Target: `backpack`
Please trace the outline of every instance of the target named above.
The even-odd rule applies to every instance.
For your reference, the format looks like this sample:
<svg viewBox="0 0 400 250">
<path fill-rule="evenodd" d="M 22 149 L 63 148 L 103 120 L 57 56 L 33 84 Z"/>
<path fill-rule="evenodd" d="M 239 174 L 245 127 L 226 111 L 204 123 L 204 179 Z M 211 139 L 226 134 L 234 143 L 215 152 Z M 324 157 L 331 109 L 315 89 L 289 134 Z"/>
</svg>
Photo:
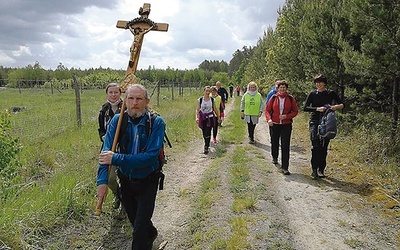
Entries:
<svg viewBox="0 0 400 250">
<path fill-rule="evenodd" d="M 223 112 L 225 108 L 224 104 L 222 100 L 222 96 L 221 99 L 219 110 L 221 115 L 222 118 L 223 116 Z M 214 97 L 210 97 L 210 98 L 212 102 L 213 107 L 214 105 Z M 200 106 L 201 106 L 203 99 L 203 97 L 200 97 Z"/>
<path fill-rule="evenodd" d="M 328 139 L 334 139 L 337 133 L 337 121 L 335 113 L 336 112 L 329 108 L 327 108 L 324 113 L 318 126 L 318 134 L 321 140 Z"/>
<path fill-rule="evenodd" d="M 200 97 L 200 101 L 198 102 L 200 102 L 200 106 L 201 106 L 203 99 L 203 97 Z M 212 105 L 214 105 L 214 99 L 215 98 L 211 97 L 210 98 L 212 102 Z M 222 102 L 222 97 L 221 99 L 221 104 Z"/>
<path fill-rule="evenodd" d="M 152 130 L 152 125 L 159 114 L 153 111 L 152 111 L 150 112 L 149 113 L 150 119 L 148 119 L 145 125 L 145 130 L 148 136 L 148 138 L 151 134 Z M 118 137 L 118 144 L 120 144 L 121 140 L 122 139 L 127 127 L 128 123 L 128 119 L 130 119 L 129 115 L 125 112 L 122 119 L 119 136 Z M 163 144 L 162 147 L 160 151 L 158 156 L 159 168 L 158 170 L 162 171 L 162 167 L 166 164 L 167 164 L 167 159 L 165 155 L 164 146 Z M 166 133 L 165 132 L 164 139 L 164 143 L 168 144 L 169 148 L 172 148 L 172 145 Z M 162 182 L 160 184 L 160 188 L 158 189 L 162 190 L 163 188 Z M 118 146 L 121 148 L 121 145 Z M 128 140 L 129 142 L 129 137 Z"/>
</svg>

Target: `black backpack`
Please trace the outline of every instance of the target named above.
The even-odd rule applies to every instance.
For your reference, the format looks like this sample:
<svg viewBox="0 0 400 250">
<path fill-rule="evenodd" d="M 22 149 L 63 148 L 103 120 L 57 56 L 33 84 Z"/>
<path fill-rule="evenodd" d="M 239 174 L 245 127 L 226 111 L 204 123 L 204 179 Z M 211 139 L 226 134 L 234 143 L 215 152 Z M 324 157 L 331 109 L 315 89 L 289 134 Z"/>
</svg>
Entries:
<svg viewBox="0 0 400 250">
<path fill-rule="evenodd" d="M 337 121 L 335 113 L 336 112 L 329 108 L 327 108 L 323 114 L 319 125 L 318 126 L 318 134 L 321 140 L 328 139 L 334 139 L 337 133 Z"/>
</svg>

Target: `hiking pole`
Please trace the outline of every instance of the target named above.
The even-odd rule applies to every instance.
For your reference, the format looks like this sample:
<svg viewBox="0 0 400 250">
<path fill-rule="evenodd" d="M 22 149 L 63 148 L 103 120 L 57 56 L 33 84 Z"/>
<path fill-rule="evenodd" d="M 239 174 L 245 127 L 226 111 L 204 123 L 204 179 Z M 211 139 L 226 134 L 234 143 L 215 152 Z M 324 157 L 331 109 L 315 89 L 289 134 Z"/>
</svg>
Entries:
<svg viewBox="0 0 400 250">
<path fill-rule="evenodd" d="M 163 23 L 156 23 L 147 18 L 150 13 L 150 3 L 144 3 L 142 8 L 140 6 L 139 13 L 140 17 L 138 17 L 130 21 L 117 21 L 116 27 L 118 28 L 129 29 L 134 36 L 133 42 L 130 48 L 130 54 L 128 66 L 126 72 L 125 77 L 121 85 L 121 90 L 124 94 L 128 85 L 136 83 L 136 78 L 135 74 L 137 69 L 139 58 L 143 40 L 145 34 L 152 30 L 155 31 L 168 31 L 169 24 Z M 125 111 L 125 105 L 126 98 L 123 98 L 122 105 L 120 115 L 116 129 L 116 130 L 111 151 L 115 152 L 121 127 L 122 121 L 123 116 Z M 100 215 L 102 211 L 102 207 L 107 195 L 107 191 L 103 197 L 98 197 L 97 205 L 95 211 L 95 215 Z M 110 174 L 111 168 L 111 164 L 108 167 L 108 175 Z"/>
</svg>

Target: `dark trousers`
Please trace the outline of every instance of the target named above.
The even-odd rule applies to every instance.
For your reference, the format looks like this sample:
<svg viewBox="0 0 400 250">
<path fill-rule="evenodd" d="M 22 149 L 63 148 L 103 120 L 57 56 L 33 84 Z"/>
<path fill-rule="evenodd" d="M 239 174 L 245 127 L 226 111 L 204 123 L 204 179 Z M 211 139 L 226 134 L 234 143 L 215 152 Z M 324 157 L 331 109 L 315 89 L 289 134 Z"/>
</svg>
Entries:
<svg viewBox="0 0 400 250">
<path fill-rule="evenodd" d="M 250 122 L 248 124 L 247 122 L 248 132 L 249 139 L 254 140 L 254 133 L 256 125 L 257 124 L 253 124 L 252 120 L 250 118 Z"/>
<path fill-rule="evenodd" d="M 129 180 L 127 177 L 123 176 L 119 173 L 121 184 L 121 197 L 122 203 L 126 211 L 128 217 L 133 227 L 133 231 L 132 250 L 151 250 L 153 241 L 157 235 L 157 230 L 153 225 L 151 219 L 153 214 L 158 186 L 159 178 L 155 176 L 151 178 L 150 177 L 140 180 Z"/>
<path fill-rule="evenodd" d="M 289 124 L 273 124 L 273 125 L 270 130 L 271 134 L 271 154 L 273 159 L 278 159 L 279 153 L 279 143 L 281 146 L 281 165 L 282 169 L 288 170 L 289 165 L 290 147 L 290 142 L 292 129 L 292 125 L 291 123 Z"/>
<path fill-rule="evenodd" d="M 318 122 L 310 122 L 309 128 L 310 132 L 310 136 L 312 147 L 311 152 L 312 150 L 311 163 L 311 164 L 313 172 L 317 170 L 324 171 L 326 167 L 326 161 L 328 149 L 329 141 L 331 140 L 327 139 L 321 140 L 320 139 L 317 133 L 318 126 Z"/>
<path fill-rule="evenodd" d="M 218 130 L 219 125 L 218 127 L 218 118 L 216 117 L 214 117 L 214 124 L 212 129 L 213 137 L 214 138 L 218 137 L 217 136 Z"/>
<path fill-rule="evenodd" d="M 210 145 L 211 135 L 211 131 L 214 126 L 214 124 L 210 124 L 210 126 L 207 126 L 207 120 L 203 120 L 203 125 L 202 132 L 205 144 L 205 146 L 203 147 L 208 148 Z M 214 119 L 213 117 L 212 119 Z M 211 123 L 213 123 L 212 121 Z"/>
</svg>

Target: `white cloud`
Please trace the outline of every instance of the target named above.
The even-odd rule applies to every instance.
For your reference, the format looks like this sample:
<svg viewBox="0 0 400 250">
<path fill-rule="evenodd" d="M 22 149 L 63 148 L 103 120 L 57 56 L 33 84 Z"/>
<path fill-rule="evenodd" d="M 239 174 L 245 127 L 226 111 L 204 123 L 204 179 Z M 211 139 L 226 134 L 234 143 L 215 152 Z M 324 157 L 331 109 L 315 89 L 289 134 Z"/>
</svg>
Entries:
<svg viewBox="0 0 400 250">
<path fill-rule="evenodd" d="M 18 0 L 14 0 L 12 4 L 1 3 L 0 16 L 1 27 L 0 32 L 8 36 L 0 36 L 0 65 L 8 67 L 24 67 L 37 61 L 45 68 L 56 68 L 60 63 L 69 68 L 83 68 L 107 67 L 125 70 L 129 56 L 129 49 L 133 40 L 133 36 L 129 30 L 115 28 L 118 20 L 130 21 L 138 16 L 138 11 L 142 4 L 131 0 L 73 0 L 61 2 L 50 0 L 31 0 L 27 6 Z M 255 45 L 268 26 L 275 26 L 278 7 L 284 4 L 284 0 L 215 0 L 211 1 L 201 0 L 153 0 L 151 4 L 151 11 L 149 18 L 154 22 L 170 24 L 168 32 L 161 32 L 151 31 L 145 35 L 138 68 L 147 68 L 152 65 L 157 68 L 194 69 L 204 60 L 224 60 L 229 62 L 233 52 L 245 46 Z"/>
<path fill-rule="evenodd" d="M 23 55 L 32 55 L 32 54 L 29 47 L 25 46 L 19 46 L 19 50 L 16 50 L 12 52 L 13 56 L 18 57 L 22 56 Z"/>
</svg>

